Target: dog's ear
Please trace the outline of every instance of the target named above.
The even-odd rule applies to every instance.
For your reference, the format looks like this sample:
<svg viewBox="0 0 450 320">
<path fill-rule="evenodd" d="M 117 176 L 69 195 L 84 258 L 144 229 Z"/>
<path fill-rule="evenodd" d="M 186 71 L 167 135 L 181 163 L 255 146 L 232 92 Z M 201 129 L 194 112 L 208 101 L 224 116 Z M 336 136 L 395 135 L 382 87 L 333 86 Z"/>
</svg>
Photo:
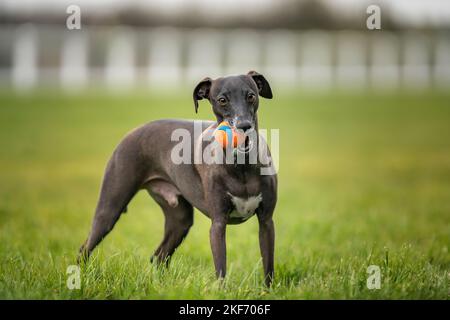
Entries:
<svg viewBox="0 0 450 320">
<path fill-rule="evenodd" d="M 255 82 L 257 86 L 259 91 L 259 95 L 265 98 L 272 99 L 272 97 L 273 97 L 271 88 L 268 82 L 263 75 L 262 75 L 255 71 L 249 71 L 247 75 L 251 77 Z"/>
<path fill-rule="evenodd" d="M 198 100 L 207 99 L 209 99 L 209 94 L 212 82 L 212 78 L 207 77 L 198 83 L 193 92 L 193 98 L 195 107 L 195 111 L 197 114 L 198 110 Z"/>
</svg>

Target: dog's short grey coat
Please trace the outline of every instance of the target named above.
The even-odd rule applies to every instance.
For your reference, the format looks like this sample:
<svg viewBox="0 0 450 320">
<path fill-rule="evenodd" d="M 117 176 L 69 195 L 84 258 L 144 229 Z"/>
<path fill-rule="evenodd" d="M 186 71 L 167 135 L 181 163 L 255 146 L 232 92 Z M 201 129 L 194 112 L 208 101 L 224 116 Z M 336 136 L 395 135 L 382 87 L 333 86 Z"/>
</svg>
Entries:
<svg viewBox="0 0 450 320">
<path fill-rule="evenodd" d="M 132 131 L 118 145 L 107 165 L 90 234 L 80 250 L 79 260 L 87 259 L 92 251 L 111 230 L 137 191 L 145 188 L 162 209 L 165 216 L 165 230 L 163 240 L 152 256 L 152 261 L 155 256 L 157 261 L 166 263 L 187 234 L 193 223 L 193 207 L 197 208 L 212 220 L 210 231 L 210 241 L 217 277 L 224 277 L 226 272 L 226 225 L 245 222 L 252 213 L 246 212 L 237 212 L 249 208 L 256 213 L 259 223 L 259 238 L 266 284 L 270 285 L 273 278 L 274 268 L 274 226 L 272 218 L 277 198 L 277 175 L 260 175 L 261 163 L 251 164 L 194 164 L 194 158 L 190 164 L 174 164 L 171 160 L 171 150 L 177 142 L 171 140 L 171 134 L 175 129 L 184 128 L 193 134 L 193 121 L 175 120 L 159 120 L 147 124 Z M 225 120 L 238 129 L 247 130 L 258 130 L 257 112 L 259 103 L 259 96 L 272 99 L 272 92 L 266 78 L 252 70 L 246 75 L 224 77 L 213 80 L 207 77 L 197 85 L 193 94 L 195 111 L 198 107 L 198 100 L 207 99 L 211 103 L 217 122 L 203 121 L 203 130 L 212 130 L 221 122 Z M 258 143 L 265 143 L 262 139 L 258 139 Z M 196 147 L 193 140 L 192 151 Z M 200 147 L 205 147 L 204 142 Z"/>
</svg>

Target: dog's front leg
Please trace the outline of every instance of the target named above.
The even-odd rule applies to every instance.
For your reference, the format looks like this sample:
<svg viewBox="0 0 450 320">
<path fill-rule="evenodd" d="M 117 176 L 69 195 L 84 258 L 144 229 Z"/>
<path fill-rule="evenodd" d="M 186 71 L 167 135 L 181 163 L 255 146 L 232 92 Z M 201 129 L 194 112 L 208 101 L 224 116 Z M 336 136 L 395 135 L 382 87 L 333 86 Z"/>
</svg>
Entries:
<svg viewBox="0 0 450 320">
<path fill-rule="evenodd" d="M 217 278 L 221 279 L 225 277 L 226 273 L 226 220 L 218 218 L 212 220 L 212 224 L 210 230 L 210 242 L 214 261 L 216 273 Z"/>
<path fill-rule="evenodd" d="M 266 286 L 270 286 L 272 282 L 274 274 L 274 242 L 275 236 L 274 225 L 272 217 L 258 215 L 259 227 L 259 237 L 260 247 L 263 263 L 265 282 Z"/>
</svg>

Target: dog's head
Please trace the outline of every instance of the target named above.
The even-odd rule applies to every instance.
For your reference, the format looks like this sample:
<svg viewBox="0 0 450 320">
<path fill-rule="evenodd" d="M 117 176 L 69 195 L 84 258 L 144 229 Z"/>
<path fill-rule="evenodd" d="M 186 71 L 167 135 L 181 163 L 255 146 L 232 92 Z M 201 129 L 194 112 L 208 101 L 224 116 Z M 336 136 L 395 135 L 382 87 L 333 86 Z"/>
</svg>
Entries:
<svg viewBox="0 0 450 320">
<path fill-rule="evenodd" d="M 210 101 L 215 115 L 218 122 L 226 121 L 232 126 L 239 130 L 248 131 L 252 129 L 256 129 L 257 121 L 256 115 L 259 103 L 259 96 L 270 99 L 272 98 L 272 92 L 269 84 L 264 76 L 254 71 L 250 71 L 247 75 L 243 75 L 223 77 L 215 79 L 207 78 L 203 79 L 194 89 L 193 96 L 196 113 L 198 109 L 198 100 L 206 99 Z"/>
</svg>

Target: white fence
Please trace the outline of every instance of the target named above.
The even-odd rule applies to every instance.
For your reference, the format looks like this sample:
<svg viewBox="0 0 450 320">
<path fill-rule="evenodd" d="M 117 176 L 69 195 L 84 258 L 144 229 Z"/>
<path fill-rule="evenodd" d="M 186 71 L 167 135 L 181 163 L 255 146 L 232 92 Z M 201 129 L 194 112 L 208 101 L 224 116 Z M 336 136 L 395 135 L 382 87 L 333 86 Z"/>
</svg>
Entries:
<svg viewBox="0 0 450 320">
<path fill-rule="evenodd" d="M 3 26 L 0 30 L 0 86 L 12 86 L 20 91 L 42 85 L 58 86 L 66 90 L 72 90 L 98 85 L 124 90 L 137 86 L 161 87 L 167 85 L 192 85 L 205 76 L 217 77 L 226 74 L 243 73 L 253 69 L 265 74 L 272 82 L 301 89 L 324 89 L 337 88 L 352 89 L 371 88 L 385 90 L 403 88 L 417 89 L 435 87 L 450 89 L 450 35 L 446 33 L 395 33 L 383 31 L 299 31 L 277 30 L 268 31 L 246 30 L 232 30 L 153 28 L 149 29 L 123 27 L 105 28 L 84 27 L 80 30 L 68 30 L 51 26 L 22 25 L 18 26 Z"/>
</svg>

